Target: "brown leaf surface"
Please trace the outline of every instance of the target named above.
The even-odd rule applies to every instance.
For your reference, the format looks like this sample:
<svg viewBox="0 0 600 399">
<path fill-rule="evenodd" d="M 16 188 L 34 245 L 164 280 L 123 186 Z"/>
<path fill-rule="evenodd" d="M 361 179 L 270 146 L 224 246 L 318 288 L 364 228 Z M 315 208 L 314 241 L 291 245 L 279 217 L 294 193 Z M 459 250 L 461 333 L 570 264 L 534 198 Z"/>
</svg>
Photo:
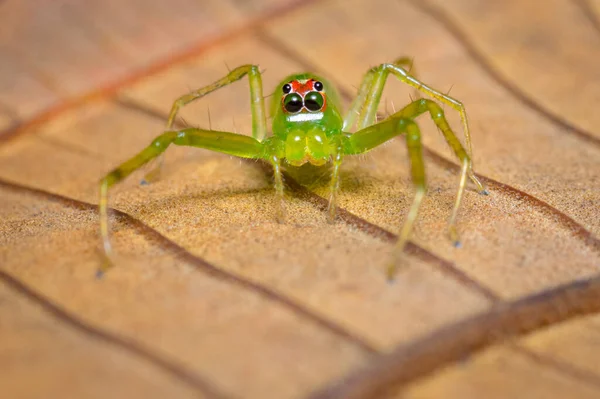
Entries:
<svg viewBox="0 0 600 399">
<path fill-rule="evenodd" d="M 543 2 L 463 0 L 377 1 L 150 1 L 44 2 L 8 0 L 0 3 L 0 387 L 7 397 L 136 397 L 363 398 L 377 396 L 414 398 L 599 397 L 600 391 L 600 269 L 600 113 L 600 4 L 591 0 L 555 0 Z M 368 67 L 402 55 L 414 56 L 419 76 L 465 102 L 472 123 L 476 168 L 492 193 L 487 198 L 468 191 L 459 218 L 463 247 L 455 250 L 446 238 L 445 228 L 457 184 L 457 165 L 431 122 L 423 117 L 429 190 L 407 257 L 407 265 L 394 285 L 386 283 L 382 270 L 412 195 L 403 142 L 397 139 L 365 156 L 344 162 L 340 221 L 331 226 L 325 219 L 326 176 L 307 189 L 288 178 L 288 222 L 275 224 L 271 175 L 259 164 L 188 147 L 168 149 L 165 179 L 149 186 L 139 186 L 140 171 L 112 191 L 113 237 L 119 264 L 101 282 L 93 278 L 98 262 L 97 180 L 160 134 L 173 98 L 226 74 L 228 67 L 257 62 L 263 69 L 266 94 L 286 74 L 309 69 L 332 77 L 348 102 Z M 186 108 L 181 115 L 190 124 L 248 133 L 250 121 L 246 84 L 238 83 Z M 385 94 L 387 107 L 409 102 L 407 88 L 392 80 Z"/>
</svg>

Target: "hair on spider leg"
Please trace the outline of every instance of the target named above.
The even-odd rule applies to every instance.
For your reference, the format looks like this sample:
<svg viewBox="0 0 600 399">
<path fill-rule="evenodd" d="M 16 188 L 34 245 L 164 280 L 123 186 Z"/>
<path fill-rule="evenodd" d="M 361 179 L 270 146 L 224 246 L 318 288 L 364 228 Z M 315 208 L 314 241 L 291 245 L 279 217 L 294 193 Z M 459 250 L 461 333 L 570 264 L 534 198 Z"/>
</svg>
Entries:
<svg viewBox="0 0 600 399">
<path fill-rule="evenodd" d="M 394 104 L 393 100 L 389 100 L 390 99 L 386 98 L 384 100 L 385 105 L 384 109 L 385 117 L 384 119 L 389 117 L 396 113 L 395 105 Z M 388 101 L 391 105 L 392 110 L 391 114 L 388 108 Z"/>
<path fill-rule="evenodd" d="M 210 110 L 210 106 L 208 104 L 207 106 L 208 119 L 209 125 L 209 130 L 213 130 L 212 127 L 212 123 Z"/>
<path fill-rule="evenodd" d="M 454 86 L 454 84 L 452 84 L 445 94 L 446 96 L 450 96 L 449 95 Z M 444 110 L 446 109 L 446 105 L 447 104 L 443 103 L 441 105 Z"/>
<path fill-rule="evenodd" d="M 223 62 L 228 71 L 228 73 L 231 73 L 231 70 L 226 61 L 223 60 Z"/>
<path fill-rule="evenodd" d="M 233 129 L 236 134 L 238 134 L 238 130 L 235 122 L 235 118 L 233 115 L 232 118 Z"/>
<path fill-rule="evenodd" d="M 182 117 L 178 117 L 179 121 L 179 124 L 183 127 L 191 127 L 191 126 L 187 121 L 187 120 Z"/>
<path fill-rule="evenodd" d="M 186 85 L 187 91 L 188 93 L 194 91 L 194 87 L 192 86 L 188 83 Z"/>
<path fill-rule="evenodd" d="M 406 72 L 410 75 L 412 75 L 412 72 L 414 68 L 414 63 L 415 57 L 412 57 L 410 60 L 410 66 L 408 71 Z"/>
<path fill-rule="evenodd" d="M 385 118 L 389 117 L 391 115 L 388 108 L 388 100 L 386 97 L 384 100 L 384 112 Z"/>
</svg>

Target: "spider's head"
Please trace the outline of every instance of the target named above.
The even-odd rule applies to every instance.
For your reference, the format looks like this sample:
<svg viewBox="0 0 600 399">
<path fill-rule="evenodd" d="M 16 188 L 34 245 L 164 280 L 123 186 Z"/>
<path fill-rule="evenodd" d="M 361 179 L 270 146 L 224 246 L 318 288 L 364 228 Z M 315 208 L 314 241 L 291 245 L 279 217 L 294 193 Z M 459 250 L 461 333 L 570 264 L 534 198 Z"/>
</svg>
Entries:
<svg viewBox="0 0 600 399">
<path fill-rule="evenodd" d="M 288 114 L 292 114 L 312 112 L 323 112 L 327 105 L 326 96 L 324 90 L 324 86 L 322 82 L 312 78 L 308 79 L 302 79 L 292 80 L 282 86 L 282 90 L 281 105 L 284 112 Z"/>
<path fill-rule="evenodd" d="M 341 133 L 343 121 L 340 111 L 341 107 L 334 87 L 324 78 L 308 73 L 289 75 L 278 85 L 272 97 L 271 115 L 273 119 L 272 132 L 277 138 L 276 142 L 282 143 L 285 161 L 292 166 L 300 166 L 308 162 L 317 166 L 325 164 L 330 160 L 336 145 L 332 139 Z"/>
<path fill-rule="evenodd" d="M 300 129 L 305 130 L 318 127 L 326 131 L 336 131 L 341 129 L 342 119 L 339 98 L 333 86 L 324 78 L 308 73 L 289 75 L 277 87 L 273 96 L 271 108 L 271 115 L 273 119 L 273 133 L 285 135 L 287 131 Z"/>
</svg>

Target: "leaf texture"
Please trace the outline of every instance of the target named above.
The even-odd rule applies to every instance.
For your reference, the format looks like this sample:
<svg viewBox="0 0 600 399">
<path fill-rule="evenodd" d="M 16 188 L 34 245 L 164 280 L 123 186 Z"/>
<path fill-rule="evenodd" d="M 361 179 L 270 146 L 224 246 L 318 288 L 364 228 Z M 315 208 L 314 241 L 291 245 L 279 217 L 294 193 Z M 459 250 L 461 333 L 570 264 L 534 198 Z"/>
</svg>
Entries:
<svg viewBox="0 0 600 399">
<path fill-rule="evenodd" d="M 393 1 L 377 0 L 126 1 L 54 2 L 8 0 L 0 3 L 0 376 L 0 386 L 8 398 L 66 397 L 421 398 L 600 397 L 600 115 L 600 3 L 595 0 L 553 0 L 545 2 L 462 0 Z M 383 270 L 412 197 L 410 171 L 402 138 L 343 164 L 339 219 L 332 225 L 326 219 L 328 176 L 319 176 L 306 188 L 287 175 L 287 222 L 276 224 L 272 177 L 262 164 L 191 148 L 169 148 L 163 180 L 141 187 L 141 170 L 111 191 L 112 229 L 118 265 L 99 281 L 93 276 L 100 263 L 97 206 L 98 181 L 113 168 L 139 151 L 163 130 L 174 98 L 222 77 L 229 68 L 248 63 L 260 64 L 267 96 L 284 75 L 307 70 L 325 75 L 338 85 L 345 103 L 351 102 L 363 74 L 372 66 L 403 55 L 414 57 L 418 77 L 464 102 L 471 122 L 476 170 L 489 189 L 489 197 L 467 190 L 458 222 L 463 248 L 453 248 L 445 231 L 458 183 L 458 164 L 432 122 L 425 116 L 418 118 L 424 134 L 428 192 L 399 277 L 392 285 L 385 280 Z M 242 81 L 184 108 L 181 123 L 249 134 L 251 123 L 247 84 Z M 381 113 L 409 103 L 410 90 L 390 78 Z M 452 109 L 444 109 L 455 127 L 461 126 Z"/>
</svg>

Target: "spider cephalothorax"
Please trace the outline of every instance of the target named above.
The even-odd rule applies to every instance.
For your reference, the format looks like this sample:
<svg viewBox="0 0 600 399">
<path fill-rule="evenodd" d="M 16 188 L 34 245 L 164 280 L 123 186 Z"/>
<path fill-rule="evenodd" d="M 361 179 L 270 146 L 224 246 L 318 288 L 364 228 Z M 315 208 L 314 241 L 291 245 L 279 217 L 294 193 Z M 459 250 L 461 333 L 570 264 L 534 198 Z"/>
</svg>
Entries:
<svg viewBox="0 0 600 399">
<path fill-rule="evenodd" d="M 260 69 L 255 65 L 243 65 L 233 70 L 226 76 L 210 85 L 180 97 L 173 105 L 167 124 L 167 131 L 158 137 L 144 150 L 109 173 L 100 181 L 100 228 L 105 258 L 101 271 L 112 264 L 107 212 L 108 192 L 109 188 L 164 152 L 170 144 L 200 147 L 244 158 L 261 159 L 272 165 L 277 196 L 277 220 L 284 221 L 284 186 L 282 176 L 282 166 L 295 168 L 307 163 L 315 165 L 331 164 L 331 180 L 328 212 L 331 220 L 335 218 L 336 200 L 340 185 L 340 167 L 344 156 L 362 154 L 399 135 L 405 135 L 415 193 L 413 201 L 399 234 L 394 257 L 388 268 L 390 278 L 396 269 L 397 259 L 404 249 L 426 190 L 426 183 L 420 129 L 414 120 L 421 114 L 428 113 L 461 163 L 461 175 L 456 198 L 449 222 L 449 236 L 458 246 L 458 235 L 455 224 L 457 215 L 468 177 L 474 182 L 480 193 L 488 193 L 472 171 L 470 138 L 466 114 L 462 103 L 428 86 L 408 73 L 413 65 L 409 58 L 403 57 L 392 63 L 387 63 L 371 68 L 367 73 L 349 110 L 343 115 L 341 104 L 334 88 L 328 81 L 316 75 L 307 73 L 288 76 L 277 87 L 271 104 L 272 134 L 267 137 L 267 124 Z M 248 75 L 250 87 L 250 101 L 253 120 L 252 137 L 235 133 L 196 128 L 190 128 L 174 131 L 173 126 L 179 108 L 239 79 Z M 432 99 L 418 99 L 384 119 L 377 122 L 377 112 L 387 77 L 391 74 Z M 440 104 L 434 100 L 444 103 L 459 112 L 465 133 L 466 149 L 449 126 Z M 146 176 L 157 176 L 161 163 L 156 168 Z"/>
</svg>

